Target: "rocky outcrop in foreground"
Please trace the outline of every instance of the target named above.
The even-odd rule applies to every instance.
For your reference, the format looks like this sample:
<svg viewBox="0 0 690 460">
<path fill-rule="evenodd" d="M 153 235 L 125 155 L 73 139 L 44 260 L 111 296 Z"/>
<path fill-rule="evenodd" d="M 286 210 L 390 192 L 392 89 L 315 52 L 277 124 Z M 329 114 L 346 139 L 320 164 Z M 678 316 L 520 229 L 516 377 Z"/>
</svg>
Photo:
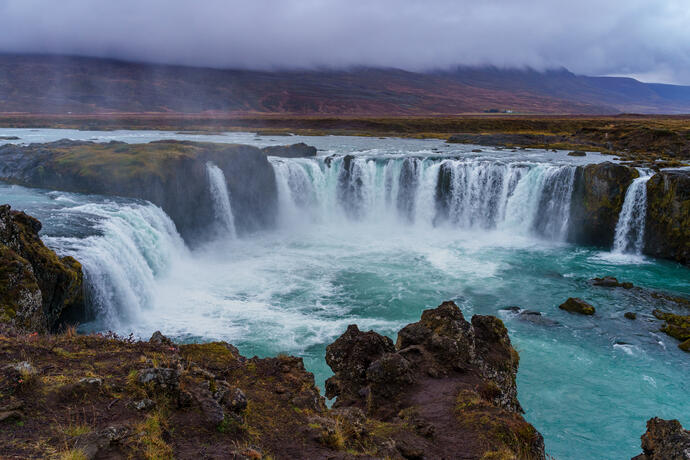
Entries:
<svg viewBox="0 0 690 460">
<path fill-rule="evenodd" d="M 421 320 L 400 330 L 397 343 L 372 331 L 363 332 L 353 325 L 327 349 L 327 360 L 336 374 L 327 383 L 327 394 L 338 396 L 333 408 L 329 410 L 301 359 L 283 355 L 275 358 L 244 358 L 235 347 L 223 342 L 176 345 L 157 332 L 148 343 L 99 334 L 79 336 L 70 331 L 60 335 L 25 335 L 12 328 L 0 328 L 0 409 L 0 444 L 8 457 L 121 458 L 349 459 L 360 458 L 416 459 L 495 458 L 544 459 L 543 437 L 522 418 L 516 395 L 515 378 L 519 359 L 500 320 L 487 316 L 475 316 L 468 323 L 456 305 L 448 301 L 437 308 L 423 312 Z"/>
<path fill-rule="evenodd" d="M 641 437 L 643 453 L 633 458 L 632 460 L 690 460 L 690 431 L 684 430 L 678 420 L 664 420 L 656 417 L 651 419 L 647 422 L 647 432 Z"/>
<path fill-rule="evenodd" d="M 38 235 L 42 223 L 22 212 L 12 211 L 9 205 L 0 205 L 0 323 L 6 323 L 25 330 L 45 332 L 49 330 L 55 330 L 64 319 L 75 312 L 82 312 L 84 307 L 81 265 L 71 257 L 59 257 L 51 250 L 45 247 Z"/>
</svg>

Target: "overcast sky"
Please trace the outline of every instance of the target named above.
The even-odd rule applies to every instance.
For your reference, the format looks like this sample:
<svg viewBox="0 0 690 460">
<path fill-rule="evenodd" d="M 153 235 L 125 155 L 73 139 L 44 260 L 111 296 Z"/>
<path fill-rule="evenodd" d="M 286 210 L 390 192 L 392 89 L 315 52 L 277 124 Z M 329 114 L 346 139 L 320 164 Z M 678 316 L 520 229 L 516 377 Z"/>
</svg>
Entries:
<svg viewBox="0 0 690 460">
<path fill-rule="evenodd" d="M 377 66 L 419 70 L 465 65 L 528 66 L 540 69 L 563 66 L 582 75 L 633 75 L 643 80 L 690 84 L 690 0 L 309 0 L 0 0 L 0 52 L 42 52 L 84 55 L 166 63 L 254 69 L 318 67 Z"/>
</svg>

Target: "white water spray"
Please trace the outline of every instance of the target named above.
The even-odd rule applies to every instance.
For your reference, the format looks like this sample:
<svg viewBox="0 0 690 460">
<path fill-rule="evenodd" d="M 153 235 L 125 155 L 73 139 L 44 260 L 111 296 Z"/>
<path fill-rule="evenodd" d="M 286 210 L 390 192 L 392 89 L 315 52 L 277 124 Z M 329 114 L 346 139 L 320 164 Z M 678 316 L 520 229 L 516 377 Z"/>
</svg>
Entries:
<svg viewBox="0 0 690 460">
<path fill-rule="evenodd" d="M 217 166 L 211 162 L 206 163 L 210 191 L 216 219 L 220 226 L 223 233 L 232 239 L 236 238 L 236 231 L 229 193 L 223 171 Z"/>
<path fill-rule="evenodd" d="M 640 176 L 633 181 L 628 188 L 615 230 L 613 252 L 620 253 L 628 253 L 641 254 L 644 246 L 644 237 L 647 201 L 647 190 L 646 185 L 651 176 L 650 171 L 640 170 Z"/>
</svg>

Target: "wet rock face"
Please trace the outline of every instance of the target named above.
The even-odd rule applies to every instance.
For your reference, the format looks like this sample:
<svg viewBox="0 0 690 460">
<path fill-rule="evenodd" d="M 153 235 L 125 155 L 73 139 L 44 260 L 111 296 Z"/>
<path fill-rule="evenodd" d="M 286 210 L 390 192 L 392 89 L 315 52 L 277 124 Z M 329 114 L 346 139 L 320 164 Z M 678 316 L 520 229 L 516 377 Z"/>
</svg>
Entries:
<svg viewBox="0 0 690 460">
<path fill-rule="evenodd" d="M 608 248 L 612 246 L 617 222 L 625 197 L 626 190 L 632 182 L 639 174 L 636 169 L 627 166 L 606 162 L 576 168 L 570 216 L 569 240 L 578 244 L 598 246 Z"/>
<path fill-rule="evenodd" d="M 39 221 L 21 212 L 12 211 L 9 205 L 1 205 L 0 210 L 0 321 L 11 324 L 24 330 L 41 331 L 54 330 L 67 317 L 74 313 L 81 314 L 84 308 L 83 293 L 83 276 L 80 264 L 71 257 L 58 257 L 55 252 L 45 247 L 38 236 L 41 226 Z"/>
<path fill-rule="evenodd" d="M 436 308 L 424 311 L 419 322 L 408 325 L 399 332 L 396 346 L 387 338 L 372 331 L 362 332 L 355 326 L 350 326 L 345 333 L 327 348 L 327 362 L 336 374 L 326 383 L 327 397 L 337 397 L 334 407 L 357 405 L 370 413 L 383 414 L 396 411 L 400 400 L 420 381 L 426 378 L 443 378 L 451 375 L 476 373 L 496 387 L 495 402 L 501 407 L 515 412 L 520 411 L 515 380 L 519 358 L 510 343 L 506 329 L 501 321 L 495 317 L 475 315 L 470 323 L 465 320 L 459 308 L 452 302 L 445 302 Z"/>
<path fill-rule="evenodd" d="M 654 175 L 647 183 L 647 210 L 645 226 L 645 239 L 644 252 L 653 256 L 675 260 L 686 265 L 690 265 L 690 171 L 662 171 Z"/>
<path fill-rule="evenodd" d="M 656 417 L 651 419 L 647 422 L 647 431 L 641 438 L 641 446 L 643 450 L 643 454 L 637 456 L 632 460 L 690 460 L 690 431 L 684 430 L 678 420 L 664 420 Z"/>
</svg>

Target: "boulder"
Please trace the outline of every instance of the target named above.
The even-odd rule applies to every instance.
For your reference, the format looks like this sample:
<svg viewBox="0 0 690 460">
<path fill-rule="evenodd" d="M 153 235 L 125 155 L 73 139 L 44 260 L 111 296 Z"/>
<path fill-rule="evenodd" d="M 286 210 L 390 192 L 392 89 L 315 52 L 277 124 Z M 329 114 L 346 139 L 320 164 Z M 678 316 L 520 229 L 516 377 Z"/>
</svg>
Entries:
<svg viewBox="0 0 690 460">
<path fill-rule="evenodd" d="M 678 420 L 665 420 L 655 417 L 647 421 L 647 430 L 641 438 L 641 445 L 643 453 L 637 456 L 632 460 L 690 460 L 690 431 L 684 430 L 682 426 Z"/>
<path fill-rule="evenodd" d="M 637 318 L 636 313 L 632 312 L 625 312 L 624 315 L 625 318 L 630 320 L 634 320 Z"/>
<path fill-rule="evenodd" d="M 568 239 L 577 244 L 597 246 L 608 248 L 612 246 L 616 227 L 627 189 L 632 182 L 640 173 L 634 168 L 608 162 L 593 164 L 578 167 L 575 172 L 569 221 L 570 225 Z"/>
<path fill-rule="evenodd" d="M 690 315 L 679 315 L 654 309 L 653 314 L 657 319 L 665 321 L 664 325 L 660 330 L 670 336 L 680 341 L 679 347 L 684 351 L 690 351 Z"/>
<path fill-rule="evenodd" d="M 564 303 L 559 306 L 560 309 L 573 313 L 577 313 L 585 315 L 594 315 L 595 309 L 592 305 L 579 298 L 568 298 Z"/>
<path fill-rule="evenodd" d="M 674 260 L 686 265 L 690 265 L 690 170 L 668 170 L 659 172 L 650 178 L 647 184 L 647 209 L 644 238 L 644 253 L 652 256 Z"/>
</svg>

